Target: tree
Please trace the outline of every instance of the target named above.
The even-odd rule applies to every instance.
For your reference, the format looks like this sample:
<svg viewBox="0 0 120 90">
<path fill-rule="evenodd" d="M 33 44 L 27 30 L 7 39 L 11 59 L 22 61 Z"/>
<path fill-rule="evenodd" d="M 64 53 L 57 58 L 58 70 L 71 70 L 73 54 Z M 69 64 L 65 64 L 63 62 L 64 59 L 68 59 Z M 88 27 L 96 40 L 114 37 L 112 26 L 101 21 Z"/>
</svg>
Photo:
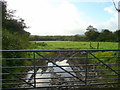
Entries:
<svg viewBox="0 0 120 90">
<path fill-rule="evenodd" d="M 99 36 L 99 41 L 114 41 L 114 36 L 112 32 L 107 29 L 103 29 Z"/>
<path fill-rule="evenodd" d="M 2 42 L 3 46 L 2 44 L 3 47 L 1 48 L 5 50 L 6 48 L 7 50 L 14 49 L 25 49 L 29 46 L 29 42 L 28 40 L 30 33 L 25 31 L 24 29 L 27 27 L 24 22 L 24 20 L 20 18 L 21 19 L 15 19 L 11 18 L 15 15 L 12 15 L 12 9 L 11 12 L 7 12 L 6 8 L 7 6 L 6 7 L 6 2 L 4 1 L 2 1 L 2 15 L 3 13 L 2 20 L 2 26 L 3 24 L 2 31 L 2 38 L 3 44 Z"/>
<path fill-rule="evenodd" d="M 89 25 L 86 30 L 88 31 L 86 32 L 85 33 L 85 34 L 88 40 L 91 41 L 96 41 L 98 36 L 99 36 L 99 31 L 98 33 L 97 29 L 90 25 Z"/>
<path fill-rule="evenodd" d="M 114 36 L 115 40 L 114 41 L 120 42 L 120 30 L 116 30 L 114 33 Z"/>
<path fill-rule="evenodd" d="M 12 50 L 27 49 L 29 48 L 29 39 L 28 41 L 30 33 L 25 31 L 24 29 L 27 27 L 24 22 L 24 20 L 20 18 L 21 19 L 15 19 L 13 18 L 14 14 L 13 16 L 14 11 L 11 10 L 7 11 L 6 6 L 7 8 L 7 3 L 4 1 L 0 1 L 2 4 L 2 49 L 5 50 Z M 2 62 L 2 66 L 14 66 L 12 65 L 16 66 L 23 65 L 23 66 L 28 64 L 27 62 L 29 61 L 25 60 L 24 61 L 18 60 L 12 60 L 6 61 L 8 60 L 3 60 Z M 3 52 L 2 55 L 3 58 L 16 58 L 14 57 L 20 58 L 24 57 L 24 58 L 28 56 L 26 53 L 20 53 L 22 52 L 17 53 L 13 52 Z M 7 71 L 12 72 L 10 73 L 15 73 L 16 71 L 20 71 L 20 69 L 16 69 L 18 68 L 14 69 L 7 69 Z M 10 76 L 11 75 L 7 76 L 3 76 L 2 78 L 4 79 L 8 78 L 11 79 L 9 78 L 14 78 L 14 76 Z M 6 69 L 2 69 L 3 74 L 5 72 L 6 72 Z"/>
</svg>

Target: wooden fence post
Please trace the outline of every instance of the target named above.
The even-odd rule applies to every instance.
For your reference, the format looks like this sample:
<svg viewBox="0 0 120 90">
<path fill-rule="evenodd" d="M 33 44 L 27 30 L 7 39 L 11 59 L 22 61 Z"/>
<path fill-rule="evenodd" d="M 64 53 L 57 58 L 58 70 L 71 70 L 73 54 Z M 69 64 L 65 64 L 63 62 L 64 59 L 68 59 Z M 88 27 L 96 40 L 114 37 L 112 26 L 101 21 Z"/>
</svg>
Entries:
<svg viewBox="0 0 120 90">
<path fill-rule="evenodd" d="M 97 44 L 97 49 L 99 49 L 99 41 Z"/>
</svg>

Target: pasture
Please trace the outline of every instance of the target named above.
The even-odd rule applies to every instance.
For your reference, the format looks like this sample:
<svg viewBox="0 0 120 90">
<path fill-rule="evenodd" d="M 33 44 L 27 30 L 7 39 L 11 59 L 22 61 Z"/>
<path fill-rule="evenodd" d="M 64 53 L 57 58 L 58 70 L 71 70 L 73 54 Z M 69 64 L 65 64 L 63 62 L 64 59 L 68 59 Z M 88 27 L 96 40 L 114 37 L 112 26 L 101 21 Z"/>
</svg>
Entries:
<svg viewBox="0 0 120 90">
<path fill-rule="evenodd" d="M 90 42 L 84 42 L 70 41 L 32 41 L 32 43 L 34 47 L 34 49 L 45 50 L 49 50 L 60 49 L 98 49 L 96 48 L 101 49 L 118 49 L 118 43 L 117 42 L 91 42 L 91 44 L 92 48 L 90 46 Z M 99 45 L 97 44 L 99 43 Z"/>
</svg>

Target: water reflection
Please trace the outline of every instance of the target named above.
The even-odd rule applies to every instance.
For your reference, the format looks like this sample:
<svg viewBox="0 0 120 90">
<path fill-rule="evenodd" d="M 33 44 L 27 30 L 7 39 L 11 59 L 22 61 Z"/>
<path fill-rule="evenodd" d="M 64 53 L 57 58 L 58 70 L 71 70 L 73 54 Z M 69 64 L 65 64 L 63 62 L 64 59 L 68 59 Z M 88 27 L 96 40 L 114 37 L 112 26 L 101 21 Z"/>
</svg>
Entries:
<svg viewBox="0 0 120 90">
<path fill-rule="evenodd" d="M 38 70 L 36 75 L 37 76 L 35 77 L 40 79 L 36 79 L 36 84 L 37 82 L 36 86 L 38 87 L 45 86 L 50 86 L 48 85 L 52 82 L 53 84 L 53 79 L 50 79 L 54 77 L 55 77 L 59 79 L 61 77 L 74 77 L 60 68 L 58 67 L 53 67 L 56 66 L 51 63 L 48 63 L 47 67 L 48 65 L 48 67 L 46 71 L 44 71 L 41 69 Z M 66 67 L 61 67 L 64 69 L 71 72 L 72 74 L 76 76 L 76 75 L 73 71 L 71 67 L 70 68 L 69 63 L 66 62 L 69 60 L 62 60 L 64 61 L 60 61 L 54 62 L 58 65 L 60 66 L 64 66 Z M 32 71 L 28 71 L 29 74 L 30 73 L 29 75 L 28 73 L 26 79 L 27 78 L 31 78 L 31 77 L 33 74 L 32 73 L 34 73 L 33 69 Z M 29 82 L 34 83 L 34 79 L 33 79 Z M 61 72 L 62 73 L 57 73 L 57 72 Z M 68 80 L 70 79 L 65 78 Z M 27 80 L 26 80 L 27 82 L 29 81 Z M 50 73 L 53 72 L 55 73 Z M 55 79 L 54 82 L 55 84 Z"/>
</svg>

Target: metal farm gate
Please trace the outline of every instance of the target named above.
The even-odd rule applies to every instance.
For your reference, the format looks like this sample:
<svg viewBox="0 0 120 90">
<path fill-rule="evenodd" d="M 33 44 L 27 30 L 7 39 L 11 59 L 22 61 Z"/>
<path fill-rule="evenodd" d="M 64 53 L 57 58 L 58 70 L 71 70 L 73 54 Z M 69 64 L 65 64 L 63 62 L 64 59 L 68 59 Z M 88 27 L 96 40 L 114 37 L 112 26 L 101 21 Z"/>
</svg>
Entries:
<svg viewBox="0 0 120 90">
<path fill-rule="evenodd" d="M 1 73 L 2 77 L 2 89 L 5 90 L 13 89 L 11 90 L 22 89 L 41 89 L 45 88 L 49 90 L 53 90 L 54 88 L 58 88 L 62 89 L 67 88 L 75 88 L 94 87 L 117 87 L 120 83 L 120 67 L 119 69 L 120 63 L 120 58 L 118 54 L 119 54 L 120 50 L 85 50 L 67 49 L 63 49 L 59 50 L 2 50 L 2 53 L 8 55 L 8 57 L 6 58 L 2 58 L 1 60 L 3 64 L 2 69 L 3 72 Z M 14 56 L 15 55 L 20 53 L 24 53 L 22 58 Z M 29 63 L 25 65 L 18 64 L 21 63 L 24 62 Z M 8 66 L 4 64 L 7 63 L 12 64 Z M 14 55 L 10 57 L 11 52 Z"/>
</svg>

